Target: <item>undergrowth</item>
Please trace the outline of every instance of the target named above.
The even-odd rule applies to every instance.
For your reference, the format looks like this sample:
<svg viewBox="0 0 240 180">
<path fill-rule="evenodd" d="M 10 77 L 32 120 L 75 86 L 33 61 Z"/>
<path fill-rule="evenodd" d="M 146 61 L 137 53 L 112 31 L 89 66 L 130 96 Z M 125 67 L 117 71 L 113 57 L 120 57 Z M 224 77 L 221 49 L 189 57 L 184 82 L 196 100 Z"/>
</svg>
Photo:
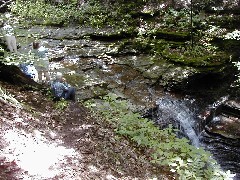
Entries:
<svg viewBox="0 0 240 180">
<path fill-rule="evenodd" d="M 55 108 L 59 110 L 62 110 L 66 108 L 69 104 L 68 101 L 67 101 L 63 99 L 59 100 L 61 101 L 57 101 L 54 105 L 54 109 Z"/>
<path fill-rule="evenodd" d="M 13 96 L 9 93 L 0 85 L 0 101 L 6 103 L 6 104 L 10 104 L 17 107 L 22 107 L 20 103 L 13 97 L 15 96 Z"/>
<path fill-rule="evenodd" d="M 88 1 L 82 4 L 77 6 L 76 3 L 61 3 L 57 5 L 47 3 L 43 0 L 18 0 L 11 4 L 11 12 L 20 18 L 22 22 L 20 23 L 28 25 L 29 23 L 34 24 L 64 26 L 72 25 L 72 24 L 80 26 L 102 27 L 107 26 L 117 26 L 122 27 L 126 25 L 129 20 L 129 15 L 118 10 L 113 11 L 112 6 L 107 6 L 103 4 L 93 1 Z"/>
<path fill-rule="evenodd" d="M 109 95 L 102 97 L 103 103 L 90 102 L 90 101 L 85 104 L 89 107 L 94 111 L 99 113 L 106 118 L 108 122 L 114 126 L 117 134 L 127 137 L 139 146 L 143 148 L 148 148 L 152 152 L 151 157 L 151 162 L 157 165 L 164 166 L 168 166 L 171 172 L 176 173 L 178 178 L 182 180 L 193 179 L 199 179 L 223 180 L 230 179 L 232 175 L 229 171 L 223 172 L 217 162 L 212 158 L 210 153 L 206 151 L 202 148 L 197 148 L 189 144 L 189 140 L 185 138 L 180 139 L 176 137 L 175 130 L 170 126 L 165 129 L 159 129 L 154 123 L 154 122 L 145 118 L 142 118 L 140 114 L 132 112 L 128 107 L 128 102 L 124 100 L 118 100 L 117 96 L 113 94 L 107 94 Z"/>
</svg>

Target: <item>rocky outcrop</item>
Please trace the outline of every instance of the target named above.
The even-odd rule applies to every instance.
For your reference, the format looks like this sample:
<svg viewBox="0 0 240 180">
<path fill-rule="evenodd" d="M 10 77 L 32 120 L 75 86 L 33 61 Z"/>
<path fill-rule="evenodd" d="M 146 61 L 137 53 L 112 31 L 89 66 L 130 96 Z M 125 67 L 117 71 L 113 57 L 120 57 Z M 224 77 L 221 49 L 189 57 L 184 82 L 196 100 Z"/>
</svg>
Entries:
<svg viewBox="0 0 240 180">
<path fill-rule="evenodd" d="M 206 126 L 206 130 L 210 132 L 211 133 L 217 134 L 223 136 L 227 138 L 236 139 L 240 139 L 240 103 L 232 100 L 233 101 L 228 101 L 223 104 L 222 104 L 212 111 L 210 115 L 207 119 L 208 124 Z"/>
<path fill-rule="evenodd" d="M 25 44 L 21 42 L 27 37 L 31 38 L 37 36 L 43 41 L 45 46 L 49 48 L 52 54 L 52 60 L 57 61 L 61 60 L 70 55 L 74 55 L 75 57 L 92 58 L 96 58 L 100 61 L 111 61 L 111 62 L 124 65 L 129 66 L 138 71 L 147 79 L 149 79 L 153 82 L 151 84 L 183 90 L 187 84 L 189 87 L 199 76 L 208 79 L 208 73 L 215 74 L 219 77 L 223 77 L 228 76 L 225 66 L 227 62 L 227 58 L 222 55 L 220 59 L 218 56 L 215 60 L 211 59 L 207 56 L 200 59 L 195 58 L 183 59 L 179 58 L 178 54 L 173 52 L 164 53 L 160 56 L 145 55 L 141 56 L 145 52 L 137 47 L 133 40 L 127 38 L 131 33 L 118 32 L 112 28 L 105 28 L 99 29 L 70 27 L 68 28 L 44 27 L 44 29 L 40 26 L 34 26 L 27 30 L 24 28 L 19 30 L 18 39 L 22 47 L 22 51 L 31 49 L 31 44 Z M 185 41 L 190 37 L 186 34 L 165 32 L 161 32 L 158 38 L 169 39 L 177 42 L 178 40 Z M 224 76 L 218 76 L 220 72 L 224 72 Z"/>
</svg>

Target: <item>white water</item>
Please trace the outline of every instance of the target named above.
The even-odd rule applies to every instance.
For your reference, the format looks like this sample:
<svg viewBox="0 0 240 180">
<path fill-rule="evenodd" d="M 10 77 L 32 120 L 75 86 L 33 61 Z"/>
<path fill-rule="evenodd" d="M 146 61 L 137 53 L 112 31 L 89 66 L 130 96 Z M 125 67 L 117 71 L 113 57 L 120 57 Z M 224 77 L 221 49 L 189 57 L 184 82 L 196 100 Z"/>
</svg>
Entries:
<svg viewBox="0 0 240 180">
<path fill-rule="evenodd" d="M 172 122 L 174 122 L 175 126 L 177 123 L 181 132 L 182 131 L 188 138 L 193 146 L 198 147 L 200 146 L 199 139 L 194 129 L 194 124 L 195 120 L 194 117 L 194 113 L 190 111 L 186 104 L 183 100 L 178 100 L 173 98 L 169 96 L 170 97 L 164 97 L 158 100 L 157 101 L 156 103 L 158 107 L 158 120 L 157 120 L 160 125 L 163 124 L 168 124 Z"/>
</svg>

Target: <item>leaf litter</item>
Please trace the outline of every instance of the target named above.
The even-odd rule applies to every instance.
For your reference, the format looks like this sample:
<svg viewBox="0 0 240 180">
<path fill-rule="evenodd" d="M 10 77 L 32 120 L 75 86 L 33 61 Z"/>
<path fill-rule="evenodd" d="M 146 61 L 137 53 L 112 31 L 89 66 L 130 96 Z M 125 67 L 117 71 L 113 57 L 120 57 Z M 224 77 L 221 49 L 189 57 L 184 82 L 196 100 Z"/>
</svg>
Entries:
<svg viewBox="0 0 240 180">
<path fill-rule="evenodd" d="M 70 102 L 66 108 L 62 110 L 54 108 L 54 102 L 40 91 L 26 90 L 16 86 L 1 82 L 1 86 L 3 87 L 17 99 L 17 101 L 25 105 L 22 107 L 13 106 L 12 104 L 0 101 L 1 110 L 0 113 L 0 149 L 0 180 L 17 180 L 21 179 L 26 180 L 86 180 L 90 179 L 99 180 L 125 180 L 162 179 L 174 179 L 161 171 L 160 167 L 153 165 L 147 161 L 147 155 L 143 153 L 126 139 L 122 138 L 117 138 L 112 127 L 105 121 L 99 118 L 95 118 L 90 111 L 79 103 Z"/>
</svg>

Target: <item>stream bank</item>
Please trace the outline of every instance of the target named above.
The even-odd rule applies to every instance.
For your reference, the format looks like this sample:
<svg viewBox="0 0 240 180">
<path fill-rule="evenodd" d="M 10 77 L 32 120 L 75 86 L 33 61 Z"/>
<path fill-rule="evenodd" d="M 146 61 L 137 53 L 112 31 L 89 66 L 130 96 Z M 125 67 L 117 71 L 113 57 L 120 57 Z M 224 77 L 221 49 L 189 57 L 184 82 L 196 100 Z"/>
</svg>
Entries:
<svg viewBox="0 0 240 180">
<path fill-rule="evenodd" d="M 46 96 L 46 92 L 42 92 L 38 90 L 30 89 L 26 90 L 19 86 L 16 86 L 8 83 L 0 82 L 1 87 L 11 94 L 19 103 L 0 101 L 1 108 L 0 113 L 0 145 L 1 149 L 0 162 L 0 180 L 17 180 L 21 179 L 28 180 L 55 180 L 84 179 L 88 180 L 95 179 L 106 179 L 110 180 L 123 179 L 129 180 L 136 179 L 150 179 L 154 178 L 163 179 L 172 179 L 173 177 L 164 170 L 160 172 L 158 168 L 151 165 L 148 160 L 145 160 L 146 156 L 125 139 L 117 139 L 113 128 L 103 120 L 95 118 L 88 109 L 77 103 L 70 103 L 63 109 L 57 108 L 55 103 Z"/>
<path fill-rule="evenodd" d="M 112 28 L 100 28 L 96 29 L 80 27 L 38 26 L 20 27 L 18 33 L 18 41 L 20 45 L 19 51 L 23 54 L 28 52 L 31 48 L 31 42 L 36 39 L 42 41 L 49 50 L 50 58 L 50 71 L 52 78 L 57 71 L 61 71 L 64 75 L 69 83 L 77 88 L 77 96 L 78 100 L 83 102 L 89 100 L 101 101 L 100 97 L 111 92 L 115 93 L 118 97 L 129 101 L 133 111 L 144 113 L 150 108 L 154 108 L 158 99 L 165 96 L 165 94 L 170 94 L 180 100 L 187 98 L 198 103 L 199 111 L 193 112 L 200 116 L 207 111 L 207 107 L 222 97 L 231 94 L 237 96 L 238 92 L 230 88 L 233 83 L 236 79 L 237 69 L 231 64 L 231 60 L 237 61 L 237 56 L 235 53 L 232 59 L 224 49 L 225 48 L 223 40 L 215 39 L 215 43 L 223 43 L 219 54 L 207 54 L 199 58 L 191 57 L 191 54 L 187 56 L 178 56 L 186 52 L 193 52 L 187 50 L 185 45 L 192 39 L 187 30 L 184 32 L 175 32 L 173 28 L 170 31 L 160 28 L 148 36 L 152 38 L 145 47 L 146 41 L 135 37 L 143 27 L 141 23 L 138 31 L 123 32 Z M 196 51 L 192 55 L 202 49 L 196 46 Z M 197 117 L 196 121 L 203 121 L 205 120 Z M 204 130 L 204 122 L 201 128 Z M 145 28 L 151 28 L 151 25 Z M 145 50 L 149 50 L 147 54 Z M 181 109 L 177 112 L 181 113 Z"/>
<path fill-rule="evenodd" d="M 223 152 L 214 151 L 219 147 L 210 142 L 219 135 L 211 134 L 205 131 L 204 123 L 209 106 L 210 106 L 223 97 L 230 95 L 232 99 L 237 96 L 238 90 L 230 87 L 236 79 L 237 69 L 230 63 L 223 64 L 215 68 L 201 67 L 188 66 L 167 61 L 163 58 L 133 51 L 131 47 L 125 48 L 124 51 L 119 51 L 122 39 L 103 40 L 105 35 L 112 31 L 112 29 L 104 29 L 98 30 L 103 37 L 98 40 L 86 38 L 90 36 L 89 33 L 97 34 L 94 30 L 86 29 L 81 30 L 72 28 L 66 28 L 62 30 L 58 28 L 44 28 L 44 32 L 41 27 L 33 27 L 28 30 L 26 35 L 17 37 L 21 43 L 20 53 L 27 53 L 31 47 L 31 43 L 33 39 L 26 36 L 30 33 L 32 38 L 36 34 L 40 34 L 40 39 L 49 50 L 51 58 L 50 67 L 50 72 L 52 76 L 58 71 L 62 72 L 66 78 L 68 82 L 77 88 L 77 96 L 78 100 L 83 102 L 89 100 L 101 101 L 100 97 L 105 95 L 111 92 L 116 94 L 121 98 L 129 101 L 133 111 L 138 112 L 145 113 L 150 109 L 156 107 L 157 100 L 169 93 L 176 98 L 180 100 L 186 98 L 197 103 L 193 105 L 198 107 L 195 115 L 196 119 L 200 125 L 198 134 L 201 140 L 205 145 L 211 143 L 205 147 L 215 155 L 226 170 L 229 168 L 234 172 L 238 172 L 237 166 L 232 165 L 237 162 L 226 160 L 228 156 L 220 156 Z M 230 145 L 219 149 L 229 148 L 232 155 L 237 152 L 233 149 L 235 142 Z M 221 137 L 215 144 L 219 145 L 223 142 Z M 231 165 L 224 163 L 224 161 L 231 163 Z"/>
</svg>

